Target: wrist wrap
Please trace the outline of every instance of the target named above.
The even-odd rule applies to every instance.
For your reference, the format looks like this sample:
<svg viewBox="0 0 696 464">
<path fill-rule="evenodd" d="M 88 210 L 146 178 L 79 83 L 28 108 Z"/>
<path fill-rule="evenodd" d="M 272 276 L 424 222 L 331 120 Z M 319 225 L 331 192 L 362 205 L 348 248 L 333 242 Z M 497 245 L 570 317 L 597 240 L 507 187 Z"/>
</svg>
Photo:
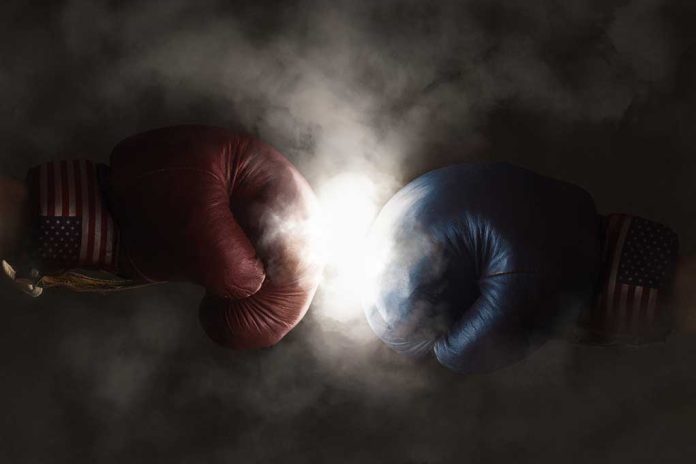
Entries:
<svg viewBox="0 0 696 464">
<path fill-rule="evenodd" d="M 30 169 L 27 178 L 33 210 L 33 220 L 29 261 L 44 274 L 59 273 L 73 268 L 96 269 L 112 272 L 117 271 L 118 241 L 118 230 L 107 205 L 105 192 L 108 180 L 109 168 L 105 165 L 83 160 L 72 161 L 51 161 Z"/>
<path fill-rule="evenodd" d="M 679 244 L 677 234 L 665 225 L 639 217 L 622 214 L 612 214 L 602 218 L 602 270 L 595 305 L 581 316 L 580 325 L 584 332 L 582 342 L 601 344 L 640 344 L 661 341 L 670 333 L 673 325 L 673 317 L 666 298 L 677 257 Z"/>
</svg>

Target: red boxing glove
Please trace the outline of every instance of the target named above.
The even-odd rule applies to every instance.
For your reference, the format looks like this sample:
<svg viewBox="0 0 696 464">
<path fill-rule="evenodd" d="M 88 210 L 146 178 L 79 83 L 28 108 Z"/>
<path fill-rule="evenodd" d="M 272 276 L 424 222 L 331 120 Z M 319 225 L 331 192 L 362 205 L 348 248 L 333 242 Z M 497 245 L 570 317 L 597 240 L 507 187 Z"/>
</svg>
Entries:
<svg viewBox="0 0 696 464">
<path fill-rule="evenodd" d="M 148 281 L 191 281 L 204 286 L 208 292 L 200 307 L 200 319 L 203 327 L 213 340 L 223 345 L 238 349 L 270 346 L 276 343 L 302 319 L 318 286 L 320 266 L 312 249 L 311 229 L 316 212 L 316 199 L 309 185 L 288 160 L 271 147 L 249 136 L 236 134 L 224 129 L 191 125 L 159 129 L 130 137 L 118 144 L 112 152 L 109 197 L 112 212 L 121 232 L 120 268 L 123 273 Z"/>
<path fill-rule="evenodd" d="M 85 161 L 50 162 L 31 170 L 27 181 L 34 203 L 33 241 L 27 254 L 30 262 L 44 274 L 38 286 L 66 286 L 78 290 L 109 290 L 138 284 L 167 281 L 189 281 L 205 286 L 207 293 L 199 308 L 202 326 L 214 341 L 236 349 L 273 346 L 303 318 L 318 285 L 321 269 L 312 235 L 317 203 L 311 188 L 289 161 L 271 147 L 247 135 L 240 135 L 221 128 L 187 125 L 159 129 L 129 137 L 118 144 L 111 154 L 111 169 Z M 128 279 L 119 281 L 100 280 L 72 272 L 76 269 L 106 270 Z"/>
<path fill-rule="evenodd" d="M 131 137 L 118 144 L 111 155 L 110 204 L 121 233 L 120 266 L 122 272 L 147 281 L 191 281 L 204 286 L 208 291 L 200 307 L 200 319 L 203 327 L 211 338 L 220 344 L 234 348 L 250 348 L 274 345 L 302 319 L 318 286 L 320 266 L 312 249 L 312 222 L 316 213 L 316 201 L 311 188 L 289 161 L 271 147 L 248 136 L 235 134 L 223 129 L 201 126 L 179 126 L 155 130 Z"/>
</svg>

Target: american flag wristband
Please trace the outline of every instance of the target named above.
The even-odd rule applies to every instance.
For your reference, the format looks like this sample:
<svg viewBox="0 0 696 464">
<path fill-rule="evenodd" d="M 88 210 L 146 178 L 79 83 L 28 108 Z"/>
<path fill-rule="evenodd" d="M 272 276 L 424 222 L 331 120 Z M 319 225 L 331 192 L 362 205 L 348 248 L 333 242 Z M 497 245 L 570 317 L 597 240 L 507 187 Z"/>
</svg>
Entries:
<svg viewBox="0 0 696 464">
<path fill-rule="evenodd" d="M 110 169 L 105 165 L 86 160 L 66 160 L 48 162 L 30 169 L 27 179 L 35 214 L 32 228 L 30 261 L 43 275 L 74 269 L 89 269 L 113 272 L 117 271 L 119 238 L 118 229 L 109 210 L 105 195 Z"/>
<path fill-rule="evenodd" d="M 679 242 L 677 234 L 665 225 L 636 216 L 621 214 L 612 214 L 602 218 L 602 268 L 594 305 L 581 316 L 580 325 L 584 334 L 582 342 L 608 344 L 642 344 L 664 340 L 673 328 L 673 315 L 667 298 L 678 253 Z"/>
</svg>

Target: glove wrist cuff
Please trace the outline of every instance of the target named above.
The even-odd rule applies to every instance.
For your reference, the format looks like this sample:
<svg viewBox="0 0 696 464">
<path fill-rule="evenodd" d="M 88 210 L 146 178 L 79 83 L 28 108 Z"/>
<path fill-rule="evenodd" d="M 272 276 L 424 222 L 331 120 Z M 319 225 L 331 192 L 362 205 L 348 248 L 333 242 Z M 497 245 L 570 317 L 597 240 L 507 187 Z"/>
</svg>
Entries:
<svg viewBox="0 0 696 464">
<path fill-rule="evenodd" d="M 103 270 L 116 273 L 118 265 L 119 231 L 111 212 L 107 199 L 109 168 L 105 165 L 85 160 L 66 161 L 52 161 L 32 168 L 27 175 L 27 185 L 29 190 L 32 213 L 32 219 L 30 231 L 28 259 L 32 266 L 38 268 L 44 275 L 57 274 L 74 268 Z"/>
<path fill-rule="evenodd" d="M 582 314 L 579 323 L 580 333 L 579 338 L 583 343 L 600 344 L 641 344 L 663 341 L 672 330 L 674 323 L 673 310 L 669 297 L 679 244 L 677 234 L 665 225 L 635 216 L 620 214 L 612 214 L 602 219 L 602 269 L 593 307 Z"/>
</svg>

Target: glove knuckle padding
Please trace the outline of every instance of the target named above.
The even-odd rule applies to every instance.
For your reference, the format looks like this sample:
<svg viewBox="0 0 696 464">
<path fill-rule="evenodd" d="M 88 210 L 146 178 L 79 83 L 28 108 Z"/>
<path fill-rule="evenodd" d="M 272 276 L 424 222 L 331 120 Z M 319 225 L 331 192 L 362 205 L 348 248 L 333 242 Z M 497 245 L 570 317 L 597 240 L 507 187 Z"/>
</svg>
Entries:
<svg viewBox="0 0 696 464">
<path fill-rule="evenodd" d="M 365 307 L 368 321 L 379 337 L 396 350 L 413 355 L 433 352 L 443 365 L 460 372 L 488 371 L 516 361 L 541 344 L 558 325 L 572 320 L 583 306 L 590 303 L 599 267 L 598 217 L 591 197 L 579 187 L 544 177 L 502 162 L 452 166 L 431 172 L 413 181 L 394 196 L 380 213 L 373 229 L 373 239 L 387 242 L 390 250 L 378 276 L 376 297 Z"/>
<path fill-rule="evenodd" d="M 208 290 L 200 309 L 201 322 L 210 336 L 218 342 L 239 348 L 271 345 L 297 324 L 306 311 L 317 284 L 316 267 L 303 253 L 308 241 L 297 229 L 314 214 L 314 198 L 310 188 L 289 161 L 270 147 L 250 137 L 238 135 L 223 129 L 201 126 L 177 126 L 148 132 L 125 139 L 112 152 L 112 188 L 110 201 L 122 233 L 122 261 L 141 277 L 153 281 L 191 281 L 204 286 Z"/>
</svg>

